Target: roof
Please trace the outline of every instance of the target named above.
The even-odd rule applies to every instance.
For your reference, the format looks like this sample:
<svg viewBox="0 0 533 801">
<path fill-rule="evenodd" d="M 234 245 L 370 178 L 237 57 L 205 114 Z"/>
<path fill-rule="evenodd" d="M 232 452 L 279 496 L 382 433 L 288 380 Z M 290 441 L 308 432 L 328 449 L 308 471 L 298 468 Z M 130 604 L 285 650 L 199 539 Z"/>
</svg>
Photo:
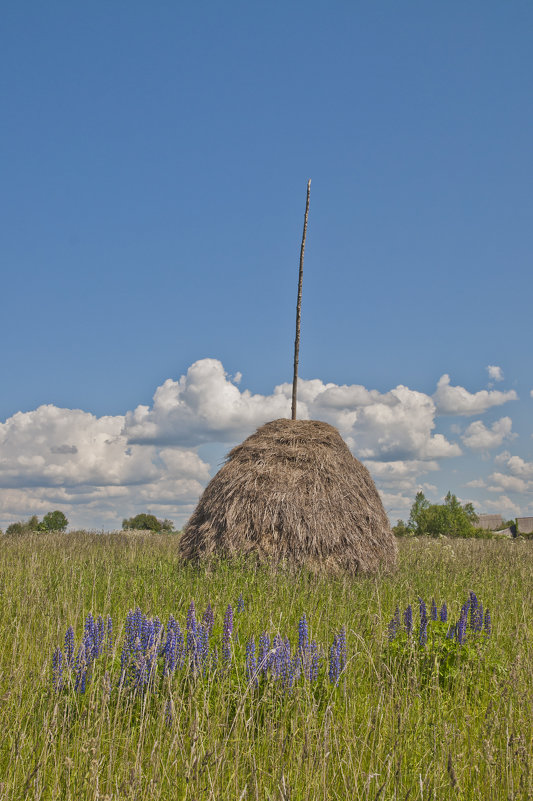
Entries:
<svg viewBox="0 0 533 801">
<path fill-rule="evenodd" d="M 480 514 L 478 517 L 478 527 L 484 529 L 488 530 L 492 530 L 501 529 L 503 522 L 503 518 L 501 514 Z"/>
</svg>

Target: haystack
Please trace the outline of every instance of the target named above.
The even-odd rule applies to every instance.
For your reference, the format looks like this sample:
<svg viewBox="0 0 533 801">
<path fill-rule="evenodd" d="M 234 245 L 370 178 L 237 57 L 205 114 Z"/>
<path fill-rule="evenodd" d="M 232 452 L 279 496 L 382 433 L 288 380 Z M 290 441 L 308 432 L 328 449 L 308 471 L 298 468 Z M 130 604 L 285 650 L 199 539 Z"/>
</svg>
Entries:
<svg viewBox="0 0 533 801">
<path fill-rule="evenodd" d="M 182 558 L 197 561 L 215 554 L 229 557 L 253 554 L 262 562 L 298 567 L 305 566 L 314 571 L 341 572 L 372 572 L 379 568 L 390 569 L 395 565 L 397 547 L 382 503 L 368 470 L 354 457 L 336 429 L 327 423 L 315 421 L 279 419 L 264 425 L 229 453 L 226 462 L 207 486 L 179 541 Z"/>
</svg>

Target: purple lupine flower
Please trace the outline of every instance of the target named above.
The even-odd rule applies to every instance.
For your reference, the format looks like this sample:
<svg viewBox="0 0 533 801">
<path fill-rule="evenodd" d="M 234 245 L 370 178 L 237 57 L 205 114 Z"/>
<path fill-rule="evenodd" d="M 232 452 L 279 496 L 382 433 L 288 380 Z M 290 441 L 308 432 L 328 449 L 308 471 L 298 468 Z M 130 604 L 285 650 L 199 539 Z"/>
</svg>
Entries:
<svg viewBox="0 0 533 801">
<path fill-rule="evenodd" d="M 481 632 L 483 627 L 484 614 L 483 613 L 483 605 L 480 601 L 473 615 L 473 619 L 471 625 L 474 632 L 477 633 Z"/>
<path fill-rule="evenodd" d="M 446 635 L 447 640 L 448 639 L 452 639 L 456 636 L 457 626 L 453 625 L 454 626 L 450 626 Z"/>
<path fill-rule="evenodd" d="M 57 692 L 62 688 L 63 684 L 62 674 L 63 670 L 63 655 L 60 648 L 56 648 L 53 654 L 52 661 L 52 682 L 54 690 Z"/>
<path fill-rule="evenodd" d="M 175 671 L 177 659 L 176 644 L 176 636 L 174 630 L 170 629 L 167 634 L 164 652 L 164 662 L 163 675 L 171 674 Z"/>
<path fill-rule="evenodd" d="M 491 634 L 492 629 L 491 620 L 491 616 L 489 611 L 488 608 L 485 612 L 484 617 L 484 632 L 486 636 L 490 636 Z"/>
<path fill-rule="evenodd" d="M 404 613 L 404 622 L 407 635 L 411 637 L 413 630 L 413 614 L 411 605 L 408 605 Z"/>
<path fill-rule="evenodd" d="M 248 641 L 246 647 L 246 675 L 249 681 L 258 684 L 257 673 L 257 667 L 255 655 L 256 650 L 254 637 L 252 636 Z"/>
<path fill-rule="evenodd" d="M 334 684 L 338 684 L 340 672 L 339 654 L 338 647 L 337 636 L 335 636 L 333 643 L 330 648 L 329 655 L 329 677 L 330 683 Z"/>
<path fill-rule="evenodd" d="M 394 640 L 400 628 L 401 624 L 400 613 L 398 605 L 388 626 L 388 635 L 389 641 Z"/>
<path fill-rule="evenodd" d="M 64 647 L 65 649 L 65 657 L 66 665 L 70 668 L 72 668 L 74 659 L 74 632 L 72 626 L 69 626 L 67 630 L 66 630 Z"/>
<path fill-rule="evenodd" d="M 202 621 L 203 624 L 207 629 L 210 635 L 214 625 L 214 614 L 212 609 L 210 603 L 208 603 L 207 607 L 203 614 Z"/>
<path fill-rule="evenodd" d="M 281 636 L 277 634 L 274 637 L 272 643 L 272 653 L 269 666 L 271 668 L 275 678 L 279 678 L 281 674 L 282 668 L 284 646 Z"/>
<path fill-rule="evenodd" d="M 239 613 L 244 611 L 244 600 L 242 594 L 240 594 L 240 595 L 237 602 L 237 610 L 235 610 Z"/>
<path fill-rule="evenodd" d="M 476 615 L 478 608 L 478 600 L 476 595 L 473 591 L 469 591 L 469 596 L 470 618 L 470 628 L 475 629 L 477 617 Z"/>
<path fill-rule="evenodd" d="M 427 631 L 428 621 L 427 617 L 422 617 L 420 623 L 419 638 L 419 642 L 420 646 L 425 647 L 427 640 Z"/>
<path fill-rule="evenodd" d="M 339 671 L 341 672 L 345 669 L 346 665 L 347 658 L 346 639 L 346 632 L 344 624 L 339 631 L 337 637 L 337 647 L 339 663 Z M 398 617 L 399 615 L 399 608 L 398 611 Z"/>
<path fill-rule="evenodd" d="M 83 640 L 85 644 L 85 656 L 88 663 L 92 661 L 97 655 L 97 641 L 95 623 L 91 612 L 86 617 L 84 628 Z"/>
<path fill-rule="evenodd" d="M 96 658 L 102 653 L 103 649 L 103 643 L 105 635 L 105 627 L 103 619 L 101 615 L 99 615 L 96 622 L 95 627 L 95 631 L 94 654 L 94 658 Z"/>
<path fill-rule="evenodd" d="M 107 632 L 106 649 L 109 654 L 112 651 L 113 643 L 113 625 L 111 616 L 108 616 L 107 621 Z"/>
<path fill-rule="evenodd" d="M 282 686 L 286 689 L 289 685 L 291 657 L 291 647 L 288 638 L 285 638 L 282 645 L 280 678 Z"/>
<path fill-rule="evenodd" d="M 222 650 L 222 655 L 224 663 L 229 663 L 231 660 L 231 640 L 233 629 L 233 610 L 231 605 L 228 605 L 224 621 L 223 627 Z"/>
<path fill-rule="evenodd" d="M 269 667 L 272 660 L 272 656 L 270 653 L 270 639 L 266 631 L 259 636 L 258 659 L 258 669 L 266 676 Z"/>
<path fill-rule="evenodd" d="M 164 629 L 164 627 L 159 618 L 156 615 L 153 620 L 154 634 L 154 643 L 156 647 L 158 656 L 162 649 L 162 644 Z"/>
<path fill-rule="evenodd" d="M 295 653 L 291 659 L 290 654 L 290 646 L 289 648 L 287 658 L 287 671 L 285 683 L 286 689 L 291 693 L 293 685 L 297 682 L 301 672 L 301 659 L 299 653 Z"/>
<path fill-rule="evenodd" d="M 187 632 L 194 632 L 196 628 L 196 612 L 195 607 L 194 600 L 192 600 L 189 607 L 187 612 L 186 625 Z"/>
<path fill-rule="evenodd" d="M 299 621 L 299 649 L 302 654 L 305 654 L 307 650 L 309 642 L 309 635 L 307 619 L 305 613 Z"/>
<path fill-rule="evenodd" d="M 433 621 L 437 621 L 438 617 L 438 612 L 436 603 L 434 598 L 433 597 L 431 604 L 430 619 Z"/>
<path fill-rule="evenodd" d="M 205 675 L 209 649 L 209 634 L 207 628 L 201 624 L 197 624 L 197 629 L 196 636 L 197 640 L 196 653 L 196 662 L 199 668 L 201 666 Z"/>
<path fill-rule="evenodd" d="M 85 647 L 83 640 L 78 649 L 75 662 L 75 685 L 74 689 L 84 695 L 86 687 L 87 665 Z"/>
<path fill-rule="evenodd" d="M 440 618 L 441 622 L 447 622 L 448 617 L 447 606 L 445 602 L 442 605 L 440 612 Z"/>
<path fill-rule="evenodd" d="M 143 614 L 138 605 L 132 614 L 132 626 L 133 630 L 132 643 L 134 643 L 137 637 L 141 638 L 143 618 Z"/>
<path fill-rule="evenodd" d="M 456 636 L 458 644 L 463 644 L 465 639 L 466 634 L 467 622 L 467 614 L 463 607 L 460 617 L 459 621 L 456 628 Z"/>
<path fill-rule="evenodd" d="M 420 621 L 422 622 L 423 620 L 427 621 L 427 612 L 426 605 L 423 599 L 419 597 L 419 607 Z"/>
</svg>

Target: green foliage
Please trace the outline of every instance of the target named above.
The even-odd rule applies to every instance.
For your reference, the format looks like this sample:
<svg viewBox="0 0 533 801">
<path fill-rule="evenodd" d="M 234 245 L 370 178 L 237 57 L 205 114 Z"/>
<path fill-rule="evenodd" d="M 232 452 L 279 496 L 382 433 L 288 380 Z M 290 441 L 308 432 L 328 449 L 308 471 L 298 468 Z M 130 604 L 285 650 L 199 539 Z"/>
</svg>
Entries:
<svg viewBox="0 0 533 801">
<path fill-rule="evenodd" d="M 460 644 L 450 636 L 450 623 L 430 620 L 427 626 L 427 642 L 421 645 L 418 631 L 409 636 L 404 630 L 392 641 L 388 643 L 385 654 L 386 662 L 396 678 L 402 674 L 415 676 L 418 686 L 427 687 L 436 682 L 442 687 L 451 691 L 454 687 L 456 682 L 460 682 L 464 688 L 468 688 L 476 680 L 476 676 L 486 670 L 501 675 L 506 673 L 505 661 L 492 645 L 490 639 L 482 632 L 476 635 L 469 630 L 464 643 Z"/>
<path fill-rule="evenodd" d="M 51 532 L 61 532 L 65 531 L 68 525 L 68 520 L 62 511 L 57 510 L 47 513 L 43 518 L 40 530 Z"/>
<path fill-rule="evenodd" d="M 409 527 L 404 521 L 400 519 L 395 526 L 392 527 L 393 534 L 398 537 L 402 537 L 413 536 L 413 531 Z"/>
<path fill-rule="evenodd" d="M 122 523 L 122 530 L 148 530 L 159 533 L 160 532 L 172 532 L 174 527 L 172 521 L 167 519 L 163 520 L 159 520 L 152 514 L 141 513 L 129 519 L 124 519 Z"/>
<path fill-rule="evenodd" d="M 435 537 L 443 536 L 456 537 L 477 537 L 476 526 L 478 518 L 471 503 L 461 505 L 456 496 L 448 491 L 443 504 L 431 504 L 425 497 L 423 492 L 419 491 L 411 508 L 409 520 L 407 526 L 408 530 L 417 536 L 426 534 Z"/>
</svg>

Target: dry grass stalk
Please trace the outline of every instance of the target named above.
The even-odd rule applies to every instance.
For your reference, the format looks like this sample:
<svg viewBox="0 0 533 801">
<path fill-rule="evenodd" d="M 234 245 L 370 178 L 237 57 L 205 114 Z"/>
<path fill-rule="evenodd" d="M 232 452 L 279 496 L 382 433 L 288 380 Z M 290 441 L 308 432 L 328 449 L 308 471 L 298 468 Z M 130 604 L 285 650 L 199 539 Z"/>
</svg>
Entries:
<svg viewBox="0 0 533 801">
<path fill-rule="evenodd" d="M 260 562 L 298 567 L 305 566 L 315 571 L 364 573 L 395 567 L 397 548 L 385 510 L 369 472 L 352 454 L 336 429 L 325 422 L 279 419 L 264 425 L 230 452 L 226 462 L 206 488 L 180 539 L 180 553 L 184 559 L 196 561 L 215 555 L 231 556 L 256 555 Z"/>
</svg>

